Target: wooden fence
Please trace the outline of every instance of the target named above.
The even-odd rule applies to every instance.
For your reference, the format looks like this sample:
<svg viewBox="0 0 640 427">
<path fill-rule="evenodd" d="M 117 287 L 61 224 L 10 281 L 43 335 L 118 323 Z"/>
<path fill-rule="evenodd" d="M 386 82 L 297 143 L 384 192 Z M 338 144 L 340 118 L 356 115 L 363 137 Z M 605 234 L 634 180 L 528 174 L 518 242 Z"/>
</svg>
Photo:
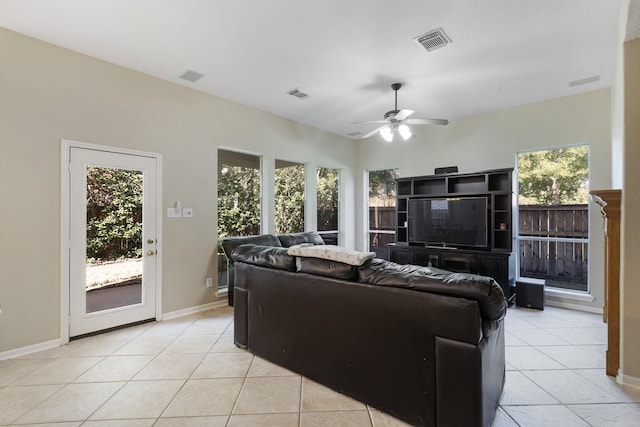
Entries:
<svg viewBox="0 0 640 427">
<path fill-rule="evenodd" d="M 520 276 L 545 279 L 547 283 L 560 287 L 587 291 L 588 255 L 588 205 L 564 205 L 562 206 L 519 206 L 519 246 Z"/>
<path fill-rule="evenodd" d="M 389 260 L 389 250 L 388 245 L 395 242 L 395 207 L 379 207 L 371 206 L 369 209 L 369 234 L 370 250 L 376 252 L 376 257 Z"/>
</svg>

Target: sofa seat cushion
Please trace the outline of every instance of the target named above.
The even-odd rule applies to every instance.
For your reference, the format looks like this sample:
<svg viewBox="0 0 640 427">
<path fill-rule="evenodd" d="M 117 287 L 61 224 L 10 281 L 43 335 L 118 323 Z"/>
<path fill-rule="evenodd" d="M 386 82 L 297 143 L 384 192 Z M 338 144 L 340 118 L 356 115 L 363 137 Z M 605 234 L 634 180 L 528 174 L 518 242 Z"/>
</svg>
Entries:
<svg viewBox="0 0 640 427">
<path fill-rule="evenodd" d="M 274 246 L 268 246 L 249 244 L 245 244 L 235 248 L 231 254 L 232 259 L 236 262 L 240 262 L 275 269 L 291 271 L 296 271 L 296 267 L 295 258 L 291 256 L 287 253 L 287 248 Z"/>
<path fill-rule="evenodd" d="M 322 238 L 317 232 L 313 231 L 314 232 L 294 233 L 276 235 L 280 242 L 283 247 L 288 247 L 305 243 L 316 245 L 324 245 L 324 242 Z"/>
<path fill-rule="evenodd" d="M 300 257 L 307 257 L 316 258 L 333 261 L 346 264 L 353 266 L 359 266 L 376 256 L 374 252 L 360 252 L 333 245 L 303 245 L 296 245 L 288 248 L 289 255 Z"/>
<path fill-rule="evenodd" d="M 357 281 L 368 284 L 390 286 L 465 298 L 477 301 L 483 317 L 490 320 L 500 320 L 506 315 L 507 304 L 502 290 L 495 280 L 489 277 L 465 273 L 454 273 L 430 267 L 421 267 L 413 265 L 401 265 L 391 262 L 378 259 L 374 259 L 359 267 Z"/>
</svg>

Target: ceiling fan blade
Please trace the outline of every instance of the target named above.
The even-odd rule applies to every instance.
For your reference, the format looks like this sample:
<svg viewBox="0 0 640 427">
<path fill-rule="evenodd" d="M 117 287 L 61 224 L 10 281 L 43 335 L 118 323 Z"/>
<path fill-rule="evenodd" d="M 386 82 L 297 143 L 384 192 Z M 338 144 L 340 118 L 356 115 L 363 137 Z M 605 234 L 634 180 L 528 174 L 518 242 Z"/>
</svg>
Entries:
<svg viewBox="0 0 640 427">
<path fill-rule="evenodd" d="M 360 139 L 364 139 L 372 136 L 378 132 L 383 126 L 379 126 L 373 130 L 361 136 L 360 135 Z"/>
<path fill-rule="evenodd" d="M 400 120 L 398 121 L 404 120 L 412 114 L 415 112 L 413 110 L 403 109 L 398 111 L 395 116 L 395 119 Z"/>
<path fill-rule="evenodd" d="M 446 125 L 450 122 L 449 121 L 445 119 L 409 119 L 404 122 L 408 124 L 425 125 Z"/>
<path fill-rule="evenodd" d="M 388 121 L 386 120 L 374 120 L 372 121 L 364 121 L 350 122 L 350 124 L 373 124 L 377 123 L 381 124 L 384 123 L 388 123 Z"/>
</svg>

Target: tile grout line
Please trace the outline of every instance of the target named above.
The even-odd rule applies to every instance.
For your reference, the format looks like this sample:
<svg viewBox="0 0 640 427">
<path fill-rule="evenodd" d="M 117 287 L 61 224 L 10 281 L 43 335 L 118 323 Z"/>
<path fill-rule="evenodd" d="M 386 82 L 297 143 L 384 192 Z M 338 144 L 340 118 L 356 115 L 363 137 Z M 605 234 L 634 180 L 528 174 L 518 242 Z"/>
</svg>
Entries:
<svg viewBox="0 0 640 427">
<path fill-rule="evenodd" d="M 300 391 L 299 395 L 298 416 L 298 427 L 302 427 L 302 410 L 303 394 L 303 390 L 304 384 L 302 374 L 300 377 Z"/>
</svg>

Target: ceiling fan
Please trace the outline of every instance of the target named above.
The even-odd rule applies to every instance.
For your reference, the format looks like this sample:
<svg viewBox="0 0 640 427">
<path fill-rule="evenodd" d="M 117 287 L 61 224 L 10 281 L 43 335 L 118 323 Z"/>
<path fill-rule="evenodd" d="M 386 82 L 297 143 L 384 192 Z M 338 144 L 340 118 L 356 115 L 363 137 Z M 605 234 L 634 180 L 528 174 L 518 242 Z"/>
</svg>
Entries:
<svg viewBox="0 0 640 427">
<path fill-rule="evenodd" d="M 445 119 L 408 119 L 415 111 L 406 109 L 398 110 L 397 103 L 397 94 L 402 85 L 401 83 L 394 83 L 390 86 L 395 92 L 395 105 L 394 109 L 385 113 L 384 120 L 353 122 L 351 124 L 363 124 L 374 123 L 382 125 L 360 137 L 362 139 L 367 138 L 373 135 L 377 132 L 388 142 L 392 142 L 395 135 L 399 134 L 405 141 L 413 135 L 408 125 L 446 125 L 450 122 Z"/>
</svg>

